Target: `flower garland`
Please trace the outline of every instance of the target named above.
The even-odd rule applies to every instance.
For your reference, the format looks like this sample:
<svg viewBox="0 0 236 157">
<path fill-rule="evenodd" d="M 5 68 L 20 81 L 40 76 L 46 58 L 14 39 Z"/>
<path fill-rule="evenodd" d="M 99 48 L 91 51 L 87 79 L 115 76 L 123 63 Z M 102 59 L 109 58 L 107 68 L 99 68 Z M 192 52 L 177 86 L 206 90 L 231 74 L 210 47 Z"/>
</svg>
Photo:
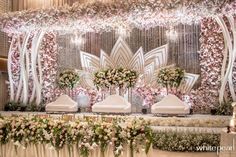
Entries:
<svg viewBox="0 0 236 157">
<path fill-rule="evenodd" d="M 215 1 L 209 0 L 187 1 L 182 0 L 176 1 L 172 0 L 168 1 L 156 0 L 138 0 L 134 1 L 128 0 L 114 0 L 113 2 L 105 3 L 97 1 L 92 3 L 83 4 L 79 3 L 75 3 L 71 6 L 64 6 L 60 8 L 42 9 L 25 11 L 2 14 L 0 18 L 1 23 L 0 28 L 7 32 L 11 32 L 33 30 L 37 28 L 68 31 L 80 30 L 81 32 L 96 31 L 96 32 L 103 31 L 108 31 L 116 28 L 128 26 L 142 28 L 148 28 L 160 25 L 179 24 L 179 23 L 188 24 L 199 22 L 203 17 L 207 17 L 221 13 L 222 8 L 231 4 L 232 0 L 227 0 Z"/>
<path fill-rule="evenodd" d="M 91 150 L 97 147 L 100 147 L 101 153 L 105 154 L 104 153 L 108 145 L 114 145 L 114 154 L 118 157 L 123 151 L 124 145 L 129 145 L 131 152 L 131 156 L 133 156 L 134 152 L 141 148 L 144 148 L 147 154 L 153 142 L 153 135 L 152 130 L 150 127 L 150 123 L 142 119 L 135 119 L 131 120 L 117 119 L 112 122 L 108 122 L 101 119 L 95 121 L 91 119 L 71 121 L 67 122 L 62 120 L 55 120 L 50 118 L 30 117 L 0 117 L 0 144 L 5 144 L 9 142 L 9 141 L 13 141 L 16 146 L 21 146 L 26 147 L 31 144 L 40 144 L 38 143 L 48 144 L 55 148 L 58 151 L 66 145 L 68 146 L 68 149 L 75 144 L 77 145 L 81 156 L 88 157 Z"/>
<path fill-rule="evenodd" d="M 59 87 L 63 89 L 66 88 L 68 88 L 73 89 L 78 82 L 80 78 L 78 72 L 77 72 L 74 70 L 66 70 L 64 71 L 59 74 L 58 83 Z"/>
<path fill-rule="evenodd" d="M 94 83 L 97 88 L 108 88 L 112 86 L 116 86 L 121 88 L 123 87 L 127 88 L 134 87 L 135 83 L 136 84 L 138 77 L 138 75 L 136 71 L 123 68 L 119 68 L 117 69 L 108 69 L 99 71 L 94 74 L 94 79 L 93 81 Z"/>
</svg>

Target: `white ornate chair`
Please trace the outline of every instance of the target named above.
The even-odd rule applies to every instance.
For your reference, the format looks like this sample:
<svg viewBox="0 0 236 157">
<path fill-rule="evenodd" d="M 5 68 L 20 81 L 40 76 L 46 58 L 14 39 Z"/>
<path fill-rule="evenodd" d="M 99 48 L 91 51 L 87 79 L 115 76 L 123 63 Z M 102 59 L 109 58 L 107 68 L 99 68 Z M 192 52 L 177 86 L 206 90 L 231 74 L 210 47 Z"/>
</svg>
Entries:
<svg viewBox="0 0 236 157">
<path fill-rule="evenodd" d="M 190 106 L 181 100 L 176 96 L 171 94 L 170 94 L 165 97 L 159 102 L 153 105 L 152 105 L 151 109 L 151 113 L 153 114 L 168 115 L 186 115 L 190 113 Z"/>
<path fill-rule="evenodd" d="M 121 96 L 117 95 L 110 95 L 104 100 L 100 102 L 96 103 L 92 106 L 92 112 L 103 113 L 131 113 L 131 104 L 125 99 Z"/>
<path fill-rule="evenodd" d="M 46 112 L 77 112 L 78 110 L 78 106 L 77 102 L 73 101 L 69 96 L 65 95 L 61 95 L 57 100 L 46 105 L 46 109 L 45 107 Z"/>
</svg>

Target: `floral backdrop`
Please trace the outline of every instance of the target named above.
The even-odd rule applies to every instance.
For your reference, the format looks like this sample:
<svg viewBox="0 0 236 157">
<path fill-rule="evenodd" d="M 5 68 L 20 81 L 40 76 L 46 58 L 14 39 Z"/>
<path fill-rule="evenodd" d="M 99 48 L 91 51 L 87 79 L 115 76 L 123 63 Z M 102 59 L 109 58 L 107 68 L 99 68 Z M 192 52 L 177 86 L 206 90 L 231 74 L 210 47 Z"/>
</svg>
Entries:
<svg viewBox="0 0 236 157">
<path fill-rule="evenodd" d="M 221 84 L 221 70 L 223 62 L 224 44 L 224 40 L 222 31 L 219 26 L 214 19 L 210 18 L 206 18 L 202 20 L 201 27 L 201 36 L 200 41 L 201 45 L 199 53 L 201 72 L 201 85 L 198 89 L 191 92 L 192 103 L 194 104 L 193 107 L 194 111 L 199 112 L 208 112 L 212 108 L 217 108 L 219 104 L 219 91 Z M 235 69 L 236 67 L 234 62 L 233 82 L 235 87 L 236 76 Z M 225 100 L 228 101 L 232 99 L 230 97 L 227 93 L 225 96 Z M 229 91 L 228 87 L 226 90 Z"/>
<path fill-rule="evenodd" d="M 208 112 L 211 107 L 218 105 L 218 102 L 220 83 L 221 65 L 222 67 L 223 58 L 224 42 L 222 33 L 217 23 L 213 19 L 209 18 L 202 19 L 201 28 L 201 36 L 200 41 L 201 45 L 199 53 L 200 60 L 201 74 L 201 86 L 197 89 L 192 91 L 190 95 L 192 103 L 193 108 L 195 112 Z M 58 46 L 56 42 L 56 34 L 51 33 L 47 33 L 44 37 L 41 47 L 41 54 L 43 69 L 43 87 L 42 91 L 44 103 L 53 101 L 57 97 L 65 92 L 65 91 L 56 86 L 56 81 L 58 69 L 57 58 L 58 60 Z M 19 63 L 19 54 L 15 45 L 16 40 L 14 46 L 16 49 L 13 48 L 14 52 L 12 58 L 12 69 L 14 77 L 14 87 L 17 88 L 17 82 L 19 75 L 20 71 L 18 61 Z M 141 93 L 142 97 L 146 97 L 147 99 L 145 103 L 149 104 L 154 101 L 155 96 L 161 92 L 155 89 L 149 88 L 143 87 L 145 88 L 138 88 L 137 90 L 139 94 Z M 94 90 L 78 87 L 73 90 L 74 96 L 82 92 L 90 96 L 92 104 L 101 96 Z M 27 46 L 30 48 L 30 45 Z"/>
<path fill-rule="evenodd" d="M 223 60 L 224 41 L 222 33 L 217 23 L 211 18 L 200 19 L 201 19 L 201 36 L 200 40 L 201 46 L 199 53 L 201 70 L 201 86 L 197 89 L 191 92 L 190 96 L 193 104 L 192 105 L 195 112 L 208 112 L 210 108 L 218 105 L 218 99 L 219 95 L 221 68 Z M 137 6 L 130 2 L 125 3 L 123 11 L 120 6 L 104 4 L 101 5 L 105 11 L 114 9 L 112 13 L 106 12 L 106 16 L 99 12 L 98 13 L 100 3 L 95 3 L 88 6 L 89 9 L 85 11 L 85 16 L 82 12 L 85 6 L 79 7 L 76 3 L 73 7 L 66 8 L 59 14 L 57 9 L 42 10 L 8 14 L 4 14 L 0 19 L 2 21 L 1 28 L 7 32 L 10 33 L 14 32 L 18 27 L 23 30 L 29 27 L 22 28 L 26 22 L 30 24 L 29 26 L 38 26 L 38 22 L 44 24 L 44 26 L 51 24 L 50 21 L 61 24 L 66 23 L 66 18 L 69 22 L 72 17 L 67 17 L 73 12 L 73 17 L 90 17 L 90 23 L 99 30 L 104 30 L 108 26 L 110 30 L 114 26 L 107 25 L 101 25 L 93 23 L 93 19 L 97 19 L 94 21 L 99 21 L 99 16 L 106 17 L 109 19 L 116 20 L 118 16 L 121 21 L 127 21 L 121 18 L 128 14 L 133 15 L 135 14 L 129 11 L 133 8 L 137 8 L 136 12 L 141 9 L 145 16 L 150 15 L 145 11 L 151 11 L 148 9 L 153 9 L 160 8 L 168 10 L 168 8 L 159 6 L 149 7 L 157 1 L 144 1 L 147 8 L 141 8 L 145 5 L 140 2 L 138 6 Z M 42 94 L 44 103 L 53 101 L 57 97 L 66 91 L 61 90 L 56 86 L 56 82 L 58 67 L 57 58 L 58 60 L 58 46 L 56 40 L 56 34 L 52 33 L 46 33 L 43 40 L 40 51 L 41 57 L 43 77 L 43 85 Z M 14 88 L 16 91 L 18 85 L 20 69 L 19 64 L 19 52 L 17 46 L 17 40 L 23 40 L 20 38 L 16 38 L 15 36 L 11 36 L 13 40 L 12 71 L 13 72 Z M 76 94 L 82 91 L 91 97 L 92 102 L 95 102 L 100 97 L 94 90 L 78 88 L 73 91 Z M 145 97 L 142 93 L 147 93 L 147 98 L 151 101 L 153 101 L 153 96 L 160 92 L 153 89 L 149 89 L 145 88 L 143 89 L 138 89 L 141 94 Z M 154 24 L 146 23 L 135 23 L 137 28 L 141 27 L 140 25 L 146 26 L 148 24 L 151 26 L 161 25 L 154 22 L 158 21 L 153 20 Z M 207 8 L 193 8 L 198 10 L 198 13 Z M 234 12 L 236 2 L 233 9 L 228 6 L 228 11 L 233 10 Z M 207 6 L 211 6 L 210 1 L 206 1 Z M 76 24 L 81 26 L 81 21 L 86 21 L 83 19 Z M 188 3 L 189 9 L 194 4 Z M 30 51 L 31 46 L 29 43 L 27 49 Z M 199 13 L 193 18 L 201 17 Z M 146 21 L 150 22 L 154 19 L 150 18 Z M 199 6 L 204 6 L 201 0 Z M 222 7 L 216 7 L 214 11 Z M 119 13 L 116 7 L 122 11 Z M 178 5 L 180 4 L 175 4 L 175 10 Z M 194 11 L 188 9 L 185 11 Z M 153 16 L 157 17 L 154 12 Z M 108 20 L 110 24 L 113 22 Z M 47 21 L 48 19 L 52 19 L 48 22 Z M 143 21 L 143 18 L 138 20 Z M 98 17 L 94 16 L 98 14 Z M 36 14 L 38 15 L 35 19 Z M 225 11 L 227 11 L 226 7 Z"/>
<path fill-rule="evenodd" d="M 58 56 L 58 46 L 56 42 L 56 35 L 52 33 L 47 33 L 49 34 L 46 34 L 42 42 L 41 48 L 43 52 L 41 54 L 42 63 L 43 81 L 42 89 L 43 99 L 44 102 L 49 102 L 53 100 L 54 100 L 55 82 L 56 82 L 58 66 L 57 62 Z"/>
<path fill-rule="evenodd" d="M 54 83 L 56 79 L 57 67 L 57 57 L 58 59 L 57 53 L 58 55 L 57 50 L 56 35 L 53 33 L 46 33 L 41 44 L 40 52 L 42 68 L 42 75 L 43 73 L 42 82 L 42 89 L 43 101 L 46 102 L 51 100 L 52 98 L 52 93 L 54 93 Z M 19 83 L 20 77 L 20 54 L 17 45 L 18 39 L 21 43 L 22 41 L 22 35 L 18 38 L 14 35 L 11 37 L 13 41 L 13 48 L 11 49 L 12 53 L 11 59 L 12 59 L 11 67 L 12 73 L 14 91 L 17 91 Z M 32 84 L 32 74 L 30 70 L 29 75 L 29 92 L 30 92 L 29 96 L 31 96 L 33 87 Z M 28 43 L 27 48 L 28 51 L 31 55 L 31 47 L 32 45 L 30 44 L 32 39 L 33 33 L 32 34 L 30 40 Z M 19 94 L 18 98 L 14 100 L 19 101 L 21 100 L 21 96 Z"/>
</svg>

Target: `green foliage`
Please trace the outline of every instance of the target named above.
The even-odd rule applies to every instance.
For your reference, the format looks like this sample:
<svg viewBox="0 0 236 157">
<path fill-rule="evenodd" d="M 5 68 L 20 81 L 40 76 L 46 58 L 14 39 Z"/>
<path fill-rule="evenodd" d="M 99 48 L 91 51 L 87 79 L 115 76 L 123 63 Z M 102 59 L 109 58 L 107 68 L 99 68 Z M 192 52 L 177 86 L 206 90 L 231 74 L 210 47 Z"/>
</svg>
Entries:
<svg viewBox="0 0 236 157">
<path fill-rule="evenodd" d="M 40 105 L 36 105 L 35 103 L 31 103 L 25 104 L 21 102 L 16 102 L 12 101 L 7 103 L 6 102 L 4 109 L 6 111 L 24 111 L 39 112 L 43 112 L 45 111 L 45 107 L 42 102 Z"/>
<path fill-rule="evenodd" d="M 216 107 L 216 114 L 219 115 L 232 115 L 233 111 L 233 108 L 231 104 L 233 103 L 229 101 L 229 102 L 224 101 L 223 103 L 219 104 L 220 105 Z"/>
<path fill-rule="evenodd" d="M 26 104 L 22 103 L 23 102 L 19 102 L 9 101 L 11 102 L 7 102 L 4 107 L 4 110 L 7 111 L 24 111 L 26 107 Z"/>
<path fill-rule="evenodd" d="M 213 146 L 220 146 L 220 134 L 204 133 L 199 133 L 183 132 L 179 132 L 170 131 L 166 132 L 158 132 L 154 133 L 154 148 L 157 148 L 161 150 L 170 151 L 178 151 L 183 152 L 187 151 L 189 152 L 208 151 L 206 150 L 199 150 L 198 147 L 204 146 L 208 147 L 207 146 L 215 147 Z"/>
</svg>

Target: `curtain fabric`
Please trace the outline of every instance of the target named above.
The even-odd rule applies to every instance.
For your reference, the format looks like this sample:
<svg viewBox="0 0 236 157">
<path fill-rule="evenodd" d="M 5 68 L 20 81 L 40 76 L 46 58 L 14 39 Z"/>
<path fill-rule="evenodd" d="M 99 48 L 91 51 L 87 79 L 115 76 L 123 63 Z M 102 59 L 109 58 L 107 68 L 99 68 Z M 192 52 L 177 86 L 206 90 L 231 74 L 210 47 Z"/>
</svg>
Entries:
<svg viewBox="0 0 236 157">
<path fill-rule="evenodd" d="M 1 145 L 0 150 L 0 157 L 84 157 L 80 155 L 80 154 L 79 150 L 76 145 L 74 145 L 70 148 L 70 152 L 67 146 L 64 146 L 61 150 L 57 151 L 52 147 L 48 145 L 44 144 L 38 144 L 36 145 L 32 144 L 27 146 L 26 148 L 22 146 L 18 146 L 18 148 L 13 142 L 9 142 L 6 144 Z M 138 153 L 134 151 L 133 155 L 131 155 L 131 152 L 129 147 L 128 146 L 124 146 L 124 150 L 120 157 L 152 157 L 153 150 L 152 146 L 147 154 L 146 155 L 145 151 L 140 148 Z M 94 149 L 90 151 L 89 157 L 115 157 L 114 153 L 113 152 L 113 146 L 109 145 L 104 155 L 102 154 L 99 147 L 97 147 Z"/>
</svg>

